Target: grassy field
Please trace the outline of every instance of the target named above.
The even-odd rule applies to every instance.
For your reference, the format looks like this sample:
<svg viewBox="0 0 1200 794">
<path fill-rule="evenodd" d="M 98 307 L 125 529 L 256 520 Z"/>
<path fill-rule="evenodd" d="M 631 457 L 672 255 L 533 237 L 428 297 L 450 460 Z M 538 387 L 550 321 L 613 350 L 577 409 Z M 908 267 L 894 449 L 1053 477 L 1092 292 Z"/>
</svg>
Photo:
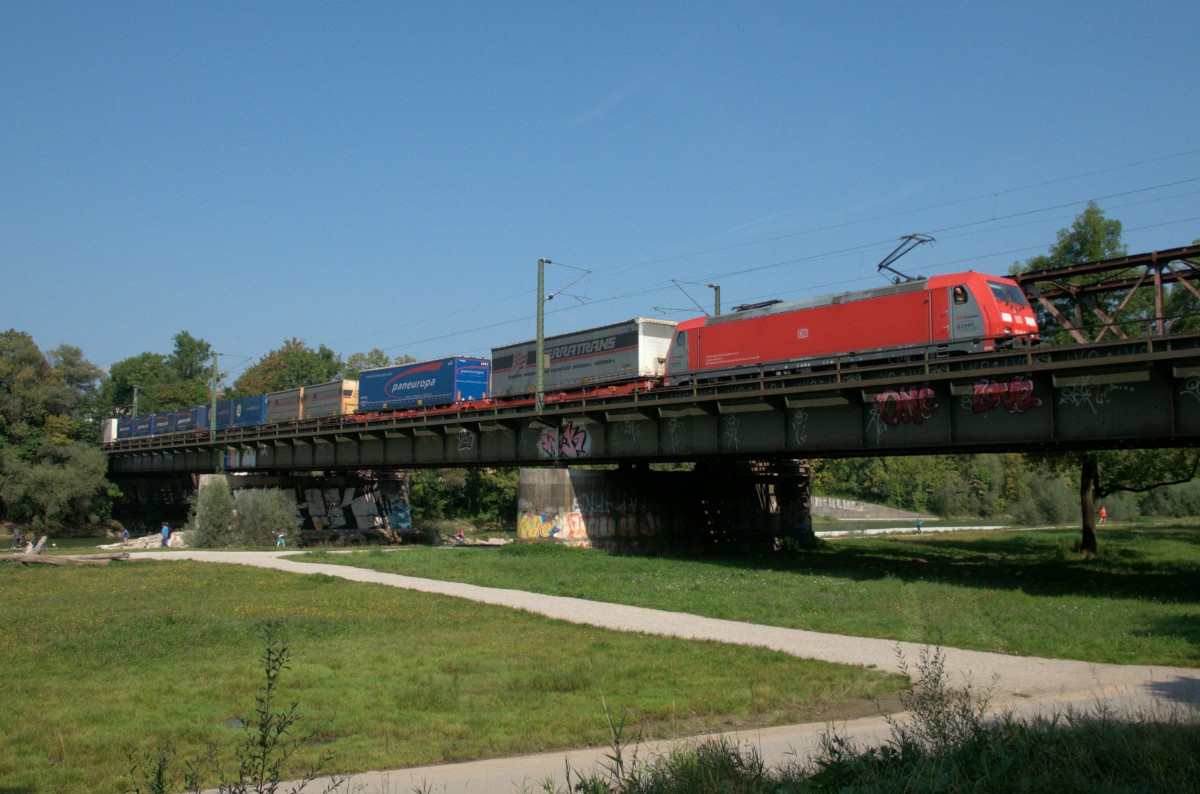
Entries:
<svg viewBox="0 0 1200 794">
<path fill-rule="evenodd" d="M 873 713 L 872 698 L 887 696 L 906 683 L 881 673 L 806 661 L 763 650 L 631 635 L 566 624 L 509 610 L 316 575 L 307 576 L 190 562 L 144 562 L 96 567 L 0 566 L 0 667 L 6 675 L 0 721 L 0 792 L 130 791 L 126 747 L 145 758 L 168 744 L 182 760 L 214 744 L 225 757 L 243 735 L 239 720 L 251 714 L 263 680 L 263 627 L 277 621 L 293 656 L 279 697 L 300 703 L 300 733 L 314 731 L 318 741 L 298 756 L 293 775 L 322 749 L 336 753 L 329 771 L 389 768 L 600 744 L 609 741 L 609 717 L 629 724 L 626 735 L 675 736 L 731 727 L 819 720 L 847 713 Z"/>
<path fill-rule="evenodd" d="M 721 618 L 859 636 L 868 636 L 999 652 L 1105 662 L 1200 666 L 1200 529 L 1186 525 L 1103 529 L 1100 556 L 1085 560 L 1071 550 L 1079 531 L 999 531 L 838 539 L 824 542 L 815 551 L 723 560 L 615 557 L 588 550 L 547 547 L 378 549 L 355 554 L 314 554 L 320 561 L 360 566 L 389 572 L 681 611 Z"/>
</svg>

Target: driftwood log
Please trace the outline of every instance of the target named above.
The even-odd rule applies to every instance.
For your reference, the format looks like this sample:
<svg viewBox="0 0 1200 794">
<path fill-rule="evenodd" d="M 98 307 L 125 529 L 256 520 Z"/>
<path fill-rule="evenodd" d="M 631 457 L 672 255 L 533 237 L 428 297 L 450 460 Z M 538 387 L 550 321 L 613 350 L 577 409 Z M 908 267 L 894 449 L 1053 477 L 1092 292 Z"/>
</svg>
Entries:
<svg viewBox="0 0 1200 794">
<path fill-rule="evenodd" d="M 0 561 L 24 564 L 34 563 L 39 564 L 84 566 L 89 565 L 106 565 L 111 561 L 130 561 L 130 555 L 126 553 L 91 555 L 77 557 L 61 556 L 45 556 L 38 554 L 21 553 L 17 554 L 0 555 Z"/>
</svg>

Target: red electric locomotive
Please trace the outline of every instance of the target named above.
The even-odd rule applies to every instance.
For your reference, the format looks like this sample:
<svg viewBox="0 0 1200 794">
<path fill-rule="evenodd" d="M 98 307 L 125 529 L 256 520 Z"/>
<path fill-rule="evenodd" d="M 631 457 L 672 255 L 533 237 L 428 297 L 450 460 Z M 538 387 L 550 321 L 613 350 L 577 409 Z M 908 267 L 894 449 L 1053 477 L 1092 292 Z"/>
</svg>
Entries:
<svg viewBox="0 0 1200 794">
<path fill-rule="evenodd" d="M 1009 278 L 966 272 L 912 280 L 875 289 L 837 294 L 789 302 L 773 301 L 743 307 L 731 314 L 679 322 L 667 356 L 666 373 L 668 384 L 744 376 L 762 369 L 769 373 L 806 370 L 815 367 L 865 364 L 933 356 L 987 352 L 1036 341 L 1038 330 L 1034 313 L 1019 286 Z"/>
</svg>

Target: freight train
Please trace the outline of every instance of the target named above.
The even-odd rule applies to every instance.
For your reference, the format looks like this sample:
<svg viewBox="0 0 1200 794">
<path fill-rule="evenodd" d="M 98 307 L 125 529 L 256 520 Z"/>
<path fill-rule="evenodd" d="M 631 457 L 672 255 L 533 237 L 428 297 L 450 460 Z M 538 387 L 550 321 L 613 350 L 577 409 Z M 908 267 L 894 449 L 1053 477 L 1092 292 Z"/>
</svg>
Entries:
<svg viewBox="0 0 1200 794">
<path fill-rule="evenodd" d="M 548 361 L 542 377 L 547 402 L 768 375 L 995 351 L 1038 342 L 1036 316 L 1019 286 L 1011 279 L 971 271 L 898 282 L 884 287 L 787 302 L 776 300 L 738 307 L 730 314 L 700 317 L 680 322 L 642 318 L 546 338 L 543 345 Z M 536 375 L 536 340 L 492 349 L 490 359 L 454 357 L 363 371 L 358 378 L 219 402 L 215 414 L 216 429 L 296 422 L 336 416 L 367 421 L 382 414 L 400 415 L 449 410 L 461 411 L 532 402 Z M 105 442 L 154 434 L 207 432 L 210 427 L 208 405 L 150 415 L 108 420 Z"/>
</svg>

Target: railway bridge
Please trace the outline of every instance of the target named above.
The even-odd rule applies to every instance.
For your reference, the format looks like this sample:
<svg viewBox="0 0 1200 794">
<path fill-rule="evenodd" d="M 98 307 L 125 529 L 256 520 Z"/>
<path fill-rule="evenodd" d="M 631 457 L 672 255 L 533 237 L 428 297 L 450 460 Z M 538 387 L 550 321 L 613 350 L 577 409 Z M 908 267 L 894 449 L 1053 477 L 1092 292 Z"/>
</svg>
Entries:
<svg viewBox="0 0 1200 794">
<path fill-rule="evenodd" d="M 342 417 L 197 434 L 125 439 L 106 447 L 112 476 L 127 487 L 172 476 L 179 480 L 217 471 L 246 475 L 248 482 L 283 476 L 329 476 L 426 468 L 523 466 L 520 530 L 530 536 L 576 537 L 597 546 L 686 545 L 686 527 L 705 526 L 703 541 L 757 542 L 789 536 L 802 539 L 808 528 L 806 459 L 824 457 L 1185 446 L 1200 443 L 1200 333 L 1025 349 L 978 356 L 914 360 L 882 367 L 830 368 L 607 397 L 549 400 L 539 413 L 532 405 L 471 411 L 439 410 L 408 416 Z M 694 472 L 651 472 L 645 463 L 696 460 Z M 573 464 L 617 464 L 615 471 L 576 470 Z"/>
<path fill-rule="evenodd" d="M 800 458 L 1194 445 L 1200 438 L 1200 333 L 1016 351 L 968 357 L 918 360 L 884 367 L 824 370 L 642 392 L 615 398 L 596 397 L 548 402 L 540 413 L 530 406 L 465 411 L 440 409 L 409 416 L 341 417 L 218 431 L 131 438 L 105 446 L 114 474 L 299 471 L 472 466 L 530 466 L 551 464 Z"/>
</svg>

